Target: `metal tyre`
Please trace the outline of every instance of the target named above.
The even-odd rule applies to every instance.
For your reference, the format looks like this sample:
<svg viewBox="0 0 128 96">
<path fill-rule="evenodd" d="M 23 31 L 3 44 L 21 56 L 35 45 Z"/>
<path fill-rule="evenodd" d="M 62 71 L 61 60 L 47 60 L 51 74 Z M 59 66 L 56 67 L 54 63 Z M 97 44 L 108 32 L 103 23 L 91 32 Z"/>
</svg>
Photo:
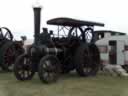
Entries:
<svg viewBox="0 0 128 96">
<path fill-rule="evenodd" d="M 74 61 L 76 68 L 77 73 L 81 76 L 89 76 L 92 71 L 91 64 L 92 63 L 91 60 L 90 52 L 87 45 L 83 44 L 81 44 L 76 51 L 75 58 L 74 56 Z"/>
<path fill-rule="evenodd" d="M 40 61 L 38 68 L 38 74 L 41 81 L 45 83 L 52 83 L 57 81 L 59 77 L 60 73 L 60 64 L 58 59 L 57 58 L 57 57 L 51 55 L 47 55 L 43 57 Z"/>
<path fill-rule="evenodd" d="M 23 54 L 19 56 L 18 57 L 15 62 L 14 67 L 14 75 L 16 76 L 17 80 L 21 80 L 22 81 L 27 80 L 31 80 L 34 75 L 35 72 L 33 66 L 33 62 L 32 64 L 31 60 L 28 55 L 24 54 Z"/>
</svg>

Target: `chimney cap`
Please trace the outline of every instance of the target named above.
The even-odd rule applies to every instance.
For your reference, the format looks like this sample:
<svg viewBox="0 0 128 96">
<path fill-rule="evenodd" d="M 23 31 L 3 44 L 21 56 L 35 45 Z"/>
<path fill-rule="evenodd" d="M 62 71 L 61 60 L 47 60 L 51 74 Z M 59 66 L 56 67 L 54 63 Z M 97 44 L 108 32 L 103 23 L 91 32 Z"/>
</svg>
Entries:
<svg viewBox="0 0 128 96">
<path fill-rule="evenodd" d="M 39 1 L 40 0 L 36 0 L 36 1 L 33 5 L 32 7 L 35 8 L 42 8 L 42 6 Z"/>
</svg>

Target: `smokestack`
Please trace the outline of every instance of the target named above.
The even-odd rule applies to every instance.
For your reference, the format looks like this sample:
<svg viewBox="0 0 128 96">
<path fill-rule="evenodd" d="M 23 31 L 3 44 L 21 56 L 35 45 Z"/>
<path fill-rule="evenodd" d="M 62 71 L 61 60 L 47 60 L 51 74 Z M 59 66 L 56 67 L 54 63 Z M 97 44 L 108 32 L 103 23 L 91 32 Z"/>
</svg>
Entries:
<svg viewBox="0 0 128 96">
<path fill-rule="evenodd" d="M 41 6 L 35 6 L 34 8 L 33 6 L 34 14 L 34 44 L 38 45 L 39 43 L 39 38 L 40 32 L 40 28 L 41 14 Z"/>
</svg>

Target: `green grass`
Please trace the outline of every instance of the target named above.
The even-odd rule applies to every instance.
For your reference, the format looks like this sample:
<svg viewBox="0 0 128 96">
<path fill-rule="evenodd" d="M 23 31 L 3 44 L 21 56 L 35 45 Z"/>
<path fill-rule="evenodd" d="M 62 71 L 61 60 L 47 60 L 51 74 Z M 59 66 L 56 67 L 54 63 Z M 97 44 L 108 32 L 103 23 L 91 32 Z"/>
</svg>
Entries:
<svg viewBox="0 0 128 96">
<path fill-rule="evenodd" d="M 0 96 L 128 96 L 128 78 L 114 77 L 107 75 L 100 74 L 95 77 L 82 78 L 80 77 L 76 74 L 63 75 L 58 82 L 57 82 L 53 84 L 45 84 L 40 81 L 37 75 L 35 75 L 33 79 L 29 81 L 21 82 L 22 81 L 17 81 L 13 74 L 14 73 L 0 73 Z"/>
</svg>

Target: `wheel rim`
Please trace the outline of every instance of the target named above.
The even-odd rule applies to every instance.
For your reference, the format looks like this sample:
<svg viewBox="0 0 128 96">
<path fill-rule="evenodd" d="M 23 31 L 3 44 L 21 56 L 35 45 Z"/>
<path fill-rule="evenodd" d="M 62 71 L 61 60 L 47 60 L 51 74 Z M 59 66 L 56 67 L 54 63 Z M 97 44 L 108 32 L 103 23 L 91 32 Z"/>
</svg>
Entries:
<svg viewBox="0 0 128 96">
<path fill-rule="evenodd" d="M 41 60 L 40 64 L 38 65 L 40 65 L 39 72 L 40 79 L 46 83 L 51 83 L 56 81 L 59 75 L 59 71 L 60 72 L 58 68 L 60 67 L 58 66 L 57 66 L 59 62 L 58 61 L 55 57 L 50 56 L 46 58 Z"/>
<path fill-rule="evenodd" d="M 0 33 L 3 39 L 6 39 L 12 41 L 13 40 L 13 36 L 10 30 L 9 29 L 5 27 L 1 27 L 0 29 Z"/>
<path fill-rule="evenodd" d="M 26 78 L 29 77 L 29 75 L 31 74 L 31 69 L 29 64 L 31 64 L 30 60 L 27 58 L 24 57 L 23 61 L 21 61 L 21 64 L 22 66 L 21 65 L 19 69 L 21 69 L 21 70 L 19 70 L 19 74 L 21 74 L 21 76 L 22 78 Z M 29 73 L 30 73 L 30 74 Z"/>
<path fill-rule="evenodd" d="M 4 60 L 3 65 L 4 63 L 7 68 L 8 69 L 12 70 L 13 67 L 12 66 L 14 62 L 15 58 L 15 50 L 13 44 L 11 47 L 7 48 L 7 50 L 5 52 L 4 56 Z"/>
<path fill-rule="evenodd" d="M 31 75 L 32 76 L 34 71 L 33 68 L 31 60 L 28 56 L 25 55 L 23 56 L 17 61 L 16 60 L 16 64 L 14 66 L 15 71 L 14 69 L 16 77 L 18 77 L 18 79 L 23 80 L 27 80 L 31 79 Z"/>
<path fill-rule="evenodd" d="M 57 76 L 56 72 L 57 74 L 56 70 L 55 66 L 57 66 L 53 63 L 56 63 L 52 60 L 53 61 L 48 60 L 46 61 L 44 61 L 42 68 L 43 71 L 44 69 L 44 74 L 41 75 L 45 78 L 43 79 L 45 79 L 50 82 L 54 81 L 54 77 L 57 77 L 56 74 Z M 54 66 L 54 67 L 53 68 L 53 66 Z"/>
<path fill-rule="evenodd" d="M 6 69 L 10 71 L 12 71 L 16 57 L 20 55 L 22 52 L 21 53 L 22 48 L 18 47 L 20 48 L 15 48 L 15 45 L 12 44 L 11 46 L 7 46 L 7 48 L 5 48 L 4 56 L 3 57 L 4 61 L 3 59 L 3 65 L 5 68 Z"/>
</svg>

